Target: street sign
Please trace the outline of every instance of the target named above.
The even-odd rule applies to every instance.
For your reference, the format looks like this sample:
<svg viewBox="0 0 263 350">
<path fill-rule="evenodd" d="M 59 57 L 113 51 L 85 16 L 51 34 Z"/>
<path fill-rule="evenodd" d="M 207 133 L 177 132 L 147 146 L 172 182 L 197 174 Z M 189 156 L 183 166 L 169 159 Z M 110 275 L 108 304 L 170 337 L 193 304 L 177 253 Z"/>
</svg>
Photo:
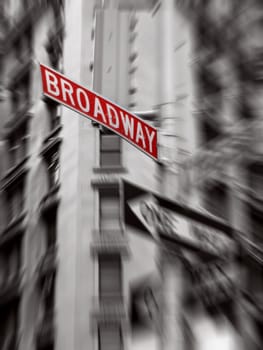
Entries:
<svg viewBox="0 0 263 350">
<path fill-rule="evenodd" d="M 158 159 L 157 140 L 157 129 L 153 127 L 140 118 L 109 100 L 90 90 L 74 82 L 58 72 L 44 65 L 40 64 L 41 75 L 44 95 L 64 105 L 86 117 L 102 125 L 123 138 L 149 156 L 156 160 Z"/>
<path fill-rule="evenodd" d="M 133 212 L 139 219 L 145 227 L 150 234 L 152 235 L 155 240 L 159 240 L 159 238 L 157 230 L 157 223 L 155 219 L 156 218 L 152 216 L 152 207 L 155 207 L 156 205 L 154 198 L 151 194 L 148 195 L 146 194 L 130 201 L 128 201 L 129 206 Z"/>
<path fill-rule="evenodd" d="M 204 255 L 215 257 L 228 258 L 228 253 L 232 254 L 235 248 L 235 243 L 232 236 L 232 229 L 227 224 L 213 216 L 205 214 L 177 203 L 169 200 L 154 193 L 143 189 L 124 180 L 124 211 L 125 223 L 154 239 L 170 245 L 178 244 L 193 251 L 196 251 Z"/>
<path fill-rule="evenodd" d="M 159 207 L 158 203 L 154 196 L 150 194 L 147 194 L 127 202 L 134 213 L 140 220 L 154 239 L 159 241 L 160 239 L 159 233 L 161 232 L 168 235 L 172 235 L 176 232 L 180 232 L 180 227 L 182 224 L 182 219 L 173 213 L 163 209 Z"/>
</svg>

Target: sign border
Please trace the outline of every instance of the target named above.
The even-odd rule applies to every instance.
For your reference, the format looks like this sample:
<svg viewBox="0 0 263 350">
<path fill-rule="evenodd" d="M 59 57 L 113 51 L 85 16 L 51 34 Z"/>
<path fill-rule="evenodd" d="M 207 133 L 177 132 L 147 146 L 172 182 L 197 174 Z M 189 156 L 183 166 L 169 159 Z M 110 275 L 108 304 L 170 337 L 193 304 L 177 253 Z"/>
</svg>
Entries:
<svg viewBox="0 0 263 350">
<path fill-rule="evenodd" d="M 70 109 L 83 116 L 92 121 L 96 121 L 97 120 L 93 119 L 84 113 L 80 111 L 73 107 L 69 106 L 65 103 L 62 102 L 58 99 L 44 92 L 44 88 L 42 76 L 41 71 L 41 66 L 58 74 L 64 77 L 68 80 L 70 80 L 75 84 L 82 86 L 90 91 L 94 94 L 108 102 L 120 108 L 125 112 L 129 113 L 130 114 L 137 119 L 138 119 L 144 123 L 147 124 L 143 119 L 119 105 L 115 102 L 107 98 L 96 92 L 91 89 L 84 86 L 74 80 L 70 78 L 50 67 L 39 62 L 38 62 L 40 70 L 42 86 L 42 95 L 43 95 Z M 159 146 L 158 137 L 158 128 L 156 128 L 150 125 L 150 127 L 156 130 L 156 141 L 157 155 L 156 159 L 152 154 L 148 153 L 134 143 L 132 142 L 126 137 L 118 132 L 114 129 L 100 122 L 96 122 L 99 124 L 110 130 L 116 134 L 121 137 L 132 145 L 155 161 L 160 161 L 159 159 L 158 144 Z"/>
</svg>

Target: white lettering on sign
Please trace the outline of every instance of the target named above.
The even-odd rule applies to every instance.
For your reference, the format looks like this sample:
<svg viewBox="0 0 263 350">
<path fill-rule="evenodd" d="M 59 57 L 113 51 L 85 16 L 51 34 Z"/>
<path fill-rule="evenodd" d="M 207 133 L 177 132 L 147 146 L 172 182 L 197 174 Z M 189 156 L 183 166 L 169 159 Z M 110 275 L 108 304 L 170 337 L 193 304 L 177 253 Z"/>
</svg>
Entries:
<svg viewBox="0 0 263 350">
<path fill-rule="evenodd" d="M 59 96 L 60 92 L 60 91 L 57 85 L 58 84 L 58 80 L 56 76 L 56 75 L 49 71 L 46 72 L 47 80 L 47 89 L 48 93 L 50 93 L 55 96 Z"/>
<path fill-rule="evenodd" d="M 117 112 L 111 105 L 107 104 L 107 110 L 109 121 L 109 125 L 114 128 L 119 128 L 119 121 Z"/>
<path fill-rule="evenodd" d="M 125 114 L 125 117 L 124 114 L 121 110 L 120 114 L 122 119 L 122 121 L 124 128 L 125 136 L 129 138 L 133 138 L 134 136 L 134 121 L 133 119 L 128 116 L 130 115 Z"/>
<path fill-rule="evenodd" d="M 100 117 L 98 116 L 100 115 L 104 123 L 108 122 L 107 121 L 105 116 L 99 99 L 96 97 L 94 101 L 95 101 L 94 104 L 94 117 L 96 118 Z"/>
<path fill-rule="evenodd" d="M 89 100 L 87 95 L 83 89 L 79 88 L 76 91 L 77 100 L 80 107 L 83 112 L 88 112 L 90 108 Z M 81 94 L 84 98 L 85 104 L 84 106 L 81 98 Z"/>
<path fill-rule="evenodd" d="M 75 102 L 73 96 L 72 97 L 73 92 L 73 88 L 70 83 L 63 79 L 61 79 L 62 99 L 63 97 L 64 102 L 69 103 L 70 103 L 74 106 L 75 106 Z M 68 102 L 67 96 L 69 97 L 69 101 Z"/>
<path fill-rule="evenodd" d="M 136 140 L 134 140 L 138 143 L 141 139 L 143 147 L 144 148 L 146 147 L 145 143 L 144 134 L 142 128 L 142 126 L 140 122 L 138 122 L 137 125 L 137 127 Z"/>
<path fill-rule="evenodd" d="M 149 130 L 146 126 L 145 128 L 148 139 L 150 150 L 151 153 L 152 151 L 152 147 L 154 136 L 154 132 L 149 132 Z"/>
</svg>

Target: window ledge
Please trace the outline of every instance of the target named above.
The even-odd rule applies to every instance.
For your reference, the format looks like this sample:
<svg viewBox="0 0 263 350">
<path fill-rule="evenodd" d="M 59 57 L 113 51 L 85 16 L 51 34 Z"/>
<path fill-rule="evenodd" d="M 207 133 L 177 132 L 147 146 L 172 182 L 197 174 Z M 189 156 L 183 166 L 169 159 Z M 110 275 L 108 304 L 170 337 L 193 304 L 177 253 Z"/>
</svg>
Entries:
<svg viewBox="0 0 263 350">
<path fill-rule="evenodd" d="M 22 109 L 20 109 L 14 113 L 8 121 L 5 126 L 5 136 L 6 138 L 10 138 L 14 132 L 18 130 L 21 126 L 29 121 L 29 119 L 33 117 L 33 113 L 29 112 L 30 108 L 31 108 L 31 104 L 27 104 L 24 106 L 20 108 Z"/>
<path fill-rule="evenodd" d="M 10 280 L 6 281 L 1 285 L 0 290 L 0 306 L 11 302 L 19 298 L 21 293 L 22 277 L 21 273 L 17 272 Z"/>
<path fill-rule="evenodd" d="M 100 324 L 106 321 L 109 322 L 118 323 L 122 329 L 123 333 L 128 331 L 128 324 L 127 313 L 124 304 L 120 302 L 117 304 L 109 305 L 105 305 L 109 307 L 105 307 L 97 305 L 96 304 L 98 303 L 97 301 L 91 313 L 91 329 L 93 333 L 96 333 L 99 325 Z M 96 300 L 98 301 L 98 297 L 97 296 Z"/>
<path fill-rule="evenodd" d="M 12 240 L 16 238 L 21 236 L 25 230 L 26 226 L 24 220 L 26 217 L 26 212 L 22 212 L 19 216 L 13 219 L 2 232 L 0 236 L 0 246 L 3 247 L 12 242 Z"/>
<path fill-rule="evenodd" d="M 10 75 L 8 87 L 9 89 L 13 89 L 16 84 L 29 72 L 33 64 L 33 60 L 29 57 L 30 58 L 26 58 L 25 61 L 19 64 L 18 64 L 17 68 L 13 71 L 11 77 Z M 28 54 L 30 55 L 30 53 Z M 27 55 L 26 57 L 28 57 Z"/>
<path fill-rule="evenodd" d="M 101 174 L 101 177 L 91 179 L 91 186 L 97 188 L 104 188 L 113 187 L 117 187 L 120 185 L 121 177 L 121 176 L 114 174 Z"/>
<path fill-rule="evenodd" d="M 49 314 L 46 319 L 42 320 L 42 321 L 38 327 L 37 332 L 36 340 L 37 344 L 37 349 L 45 349 L 50 346 L 54 345 L 55 339 L 56 328 L 55 327 L 55 314 L 50 312 L 50 316 Z"/>
<path fill-rule="evenodd" d="M 253 189 L 246 187 L 243 186 L 238 192 L 238 194 L 239 198 L 243 200 L 246 204 L 261 215 L 262 212 L 263 214 L 263 200 L 261 194 Z"/>
<path fill-rule="evenodd" d="M 103 319 L 105 316 L 120 321 L 125 318 L 125 308 L 121 299 L 117 302 L 112 302 L 112 297 L 108 299 L 103 303 L 94 308 L 92 315 L 95 319 L 99 320 L 102 316 Z M 110 299 L 110 304 L 109 302 Z"/>
<path fill-rule="evenodd" d="M 62 141 L 62 138 L 57 136 L 58 131 L 59 133 L 60 128 L 56 128 L 43 142 L 43 146 L 40 153 L 44 158 L 48 158 L 48 154 L 52 152 L 52 150 L 57 149 L 60 145 Z"/>
<path fill-rule="evenodd" d="M 92 299 L 92 304 L 94 307 L 94 313 L 101 314 L 117 314 L 121 315 L 124 314 L 125 304 L 124 299 L 124 295 L 120 294 L 106 294 L 104 295 L 98 296 L 94 296 Z"/>
<path fill-rule="evenodd" d="M 42 101 L 47 104 L 50 105 L 56 106 L 60 105 L 60 103 L 45 95 L 42 96 Z M 60 71 L 58 70 L 57 70 L 58 72 Z"/>
<path fill-rule="evenodd" d="M 91 255 L 94 257 L 98 256 L 100 254 L 118 254 L 122 255 L 123 258 L 128 258 L 131 254 L 131 253 L 128 241 L 122 240 L 124 241 L 117 241 L 113 242 L 107 241 L 101 241 L 93 242 L 90 247 L 91 251 Z"/>
<path fill-rule="evenodd" d="M 32 19 L 37 20 L 37 19 L 46 9 L 47 4 L 46 6 L 47 1 L 41 0 L 37 1 L 30 2 L 29 6 L 16 17 L 14 22 L 10 27 L 7 33 L 6 37 L 9 39 L 5 48 L 5 52 L 8 52 L 12 47 L 12 46 L 19 36 L 26 31 L 26 29 L 30 26 L 31 22 Z M 62 5 L 60 0 L 56 0 L 51 2 L 53 3 L 54 2 L 54 6 L 58 7 Z"/>
<path fill-rule="evenodd" d="M 92 229 L 93 242 L 96 243 L 102 243 L 100 244 L 109 243 L 109 244 L 116 243 L 124 242 L 127 243 L 128 241 L 126 234 L 125 236 L 125 231 L 121 229 L 117 230 L 108 230 L 94 229 L 93 231 Z"/>
<path fill-rule="evenodd" d="M 243 299 L 242 301 L 245 308 L 248 313 L 253 317 L 259 321 L 262 322 L 262 318 L 263 304 L 262 296 L 260 297 L 261 296 L 258 297 L 254 295 L 251 295 L 251 292 L 246 290 L 243 290 L 242 293 Z"/>
<path fill-rule="evenodd" d="M 9 169 L 6 173 L 2 179 L 2 184 L 3 182 L 2 189 L 5 190 L 6 190 L 12 185 L 16 182 L 27 173 L 28 169 L 26 166 L 27 161 L 29 158 L 29 156 L 26 156 L 17 164 Z"/>
<path fill-rule="evenodd" d="M 10 222 L 7 226 L 3 231 L 3 234 L 7 233 L 9 230 L 13 229 L 13 228 L 21 223 L 22 223 L 26 216 L 26 212 L 24 210 L 23 212 L 10 221 Z"/>
<path fill-rule="evenodd" d="M 58 206 L 60 198 L 59 199 L 58 193 L 60 186 L 60 184 L 58 184 L 49 190 L 47 194 L 45 194 L 40 203 L 40 211 L 43 216 L 47 215 L 49 212 Z"/>
<path fill-rule="evenodd" d="M 40 261 L 38 267 L 39 275 L 39 279 L 40 283 L 47 275 L 53 274 L 56 272 L 57 264 L 57 247 L 55 244 L 55 246 L 48 249 L 47 250 L 42 257 Z"/>
<path fill-rule="evenodd" d="M 46 137 L 43 142 L 43 144 L 47 144 L 51 138 L 54 138 L 54 136 L 58 136 L 57 135 L 60 131 L 62 128 L 62 124 L 59 123 L 56 127 L 54 127 Z"/>
<path fill-rule="evenodd" d="M 94 174 L 95 173 L 126 173 L 128 172 L 127 168 L 126 168 L 122 166 L 106 166 L 104 167 L 93 167 Z"/>
</svg>

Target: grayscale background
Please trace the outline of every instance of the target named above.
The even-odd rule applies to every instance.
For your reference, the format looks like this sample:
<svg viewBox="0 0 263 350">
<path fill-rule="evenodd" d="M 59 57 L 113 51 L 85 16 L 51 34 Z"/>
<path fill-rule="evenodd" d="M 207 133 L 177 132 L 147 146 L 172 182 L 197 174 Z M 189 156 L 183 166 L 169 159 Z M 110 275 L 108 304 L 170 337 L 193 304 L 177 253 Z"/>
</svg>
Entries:
<svg viewBox="0 0 263 350">
<path fill-rule="evenodd" d="M 0 350 L 263 350 L 263 157 L 263 1 L 258 0 L 0 0 Z M 158 128 L 159 162 L 155 161 L 112 132 L 43 96 L 39 63 L 43 63 L 115 102 Z M 150 232 L 136 228 L 136 218 L 126 199 L 153 192 L 178 203 L 187 215 L 183 216 L 158 204 L 154 211 L 149 209 L 145 219 L 155 222 L 157 235 L 168 230 L 171 237 L 181 239 L 152 241 Z M 189 209 L 197 213 L 195 219 L 189 217 Z M 138 199 L 137 203 L 142 209 L 143 201 Z"/>
</svg>

